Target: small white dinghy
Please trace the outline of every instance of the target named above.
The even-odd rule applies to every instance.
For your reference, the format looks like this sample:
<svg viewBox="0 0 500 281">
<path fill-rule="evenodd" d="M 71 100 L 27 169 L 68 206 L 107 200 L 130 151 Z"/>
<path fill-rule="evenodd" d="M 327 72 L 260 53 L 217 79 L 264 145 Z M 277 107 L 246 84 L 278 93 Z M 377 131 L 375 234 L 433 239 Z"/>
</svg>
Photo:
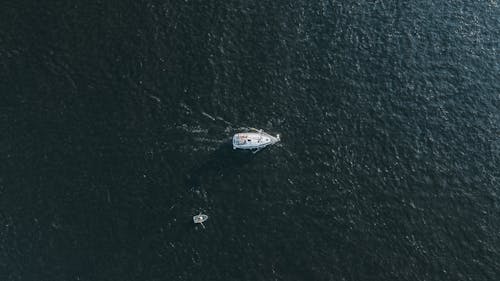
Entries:
<svg viewBox="0 0 500 281">
<path fill-rule="evenodd" d="M 196 224 L 200 224 L 205 228 L 203 224 L 207 219 L 208 221 L 208 216 L 204 214 L 201 214 L 200 212 L 200 214 L 193 216 L 193 222 Z"/>
<path fill-rule="evenodd" d="M 255 132 L 246 132 L 238 133 L 233 136 L 233 149 L 242 149 L 253 150 L 253 154 L 268 146 L 276 143 L 280 141 L 280 137 L 279 133 L 276 137 L 262 131 L 263 130 L 251 129 Z"/>
</svg>

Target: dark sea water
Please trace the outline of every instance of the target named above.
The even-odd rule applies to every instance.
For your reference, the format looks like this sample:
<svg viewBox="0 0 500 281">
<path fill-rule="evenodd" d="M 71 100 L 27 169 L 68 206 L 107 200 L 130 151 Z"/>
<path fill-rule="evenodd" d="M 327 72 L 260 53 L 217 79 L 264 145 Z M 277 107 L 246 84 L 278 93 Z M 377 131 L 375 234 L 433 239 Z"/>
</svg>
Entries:
<svg viewBox="0 0 500 281">
<path fill-rule="evenodd" d="M 308 1 L 189 0 L 183 1 L 98 1 L 94 3 L 67 1 L 22 1 L 2 4 L 0 19 L 0 280 L 121 280 L 500 280 L 500 4 L 497 0 L 345 1 Z M 247 126 L 282 135 L 282 142 L 255 154 L 231 150 L 230 137 Z M 205 229 L 192 224 L 192 217 L 201 211 L 210 216 Z"/>
</svg>

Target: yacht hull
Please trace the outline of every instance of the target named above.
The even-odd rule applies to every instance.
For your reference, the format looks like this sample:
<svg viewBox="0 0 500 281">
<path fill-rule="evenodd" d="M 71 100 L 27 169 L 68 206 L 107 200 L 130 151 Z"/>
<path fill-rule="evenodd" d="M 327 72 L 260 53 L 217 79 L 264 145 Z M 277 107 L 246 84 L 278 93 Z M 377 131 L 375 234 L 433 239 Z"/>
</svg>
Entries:
<svg viewBox="0 0 500 281">
<path fill-rule="evenodd" d="M 238 133 L 233 136 L 233 149 L 259 150 L 268 146 L 276 143 L 280 141 L 279 135 L 276 137 L 261 131 L 257 132 L 248 132 Z"/>
</svg>

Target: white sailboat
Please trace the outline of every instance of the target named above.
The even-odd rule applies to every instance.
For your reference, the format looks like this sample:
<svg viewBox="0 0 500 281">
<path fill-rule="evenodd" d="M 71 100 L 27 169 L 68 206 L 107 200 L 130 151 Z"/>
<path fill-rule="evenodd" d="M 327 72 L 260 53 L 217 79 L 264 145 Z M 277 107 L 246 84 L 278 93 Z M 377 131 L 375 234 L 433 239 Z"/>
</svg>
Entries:
<svg viewBox="0 0 500 281">
<path fill-rule="evenodd" d="M 255 132 L 244 132 L 238 133 L 234 135 L 232 140 L 233 144 L 233 149 L 242 149 L 253 150 L 253 154 L 268 146 L 276 143 L 280 141 L 280 135 L 273 136 L 260 130 L 255 129 L 251 129 Z"/>
</svg>

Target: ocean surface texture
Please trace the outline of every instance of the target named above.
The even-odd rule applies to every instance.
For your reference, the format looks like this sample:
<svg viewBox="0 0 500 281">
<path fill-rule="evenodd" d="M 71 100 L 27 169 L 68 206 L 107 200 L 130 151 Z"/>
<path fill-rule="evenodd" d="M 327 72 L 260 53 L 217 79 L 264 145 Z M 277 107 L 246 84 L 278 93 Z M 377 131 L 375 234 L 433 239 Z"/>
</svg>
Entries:
<svg viewBox="0 0 500 281">
<path fill-rule="evenodd" d="M 376 280 L 499 281 L 500 271 L 500 3 L 496 0 L 412 0 L 283 0 L 267 1 L 235 0 L 123 1 L 9 1 L 0 10 L 0 281 L 139 280 L 268 281 Z M 255 154 L 232 150 L 230 137 L 250 126 L 283 136 L 280 143 Z M 201 212 L 210 216 L 204 228 L 193 224 L 192 216 Z"/>
</svg>

